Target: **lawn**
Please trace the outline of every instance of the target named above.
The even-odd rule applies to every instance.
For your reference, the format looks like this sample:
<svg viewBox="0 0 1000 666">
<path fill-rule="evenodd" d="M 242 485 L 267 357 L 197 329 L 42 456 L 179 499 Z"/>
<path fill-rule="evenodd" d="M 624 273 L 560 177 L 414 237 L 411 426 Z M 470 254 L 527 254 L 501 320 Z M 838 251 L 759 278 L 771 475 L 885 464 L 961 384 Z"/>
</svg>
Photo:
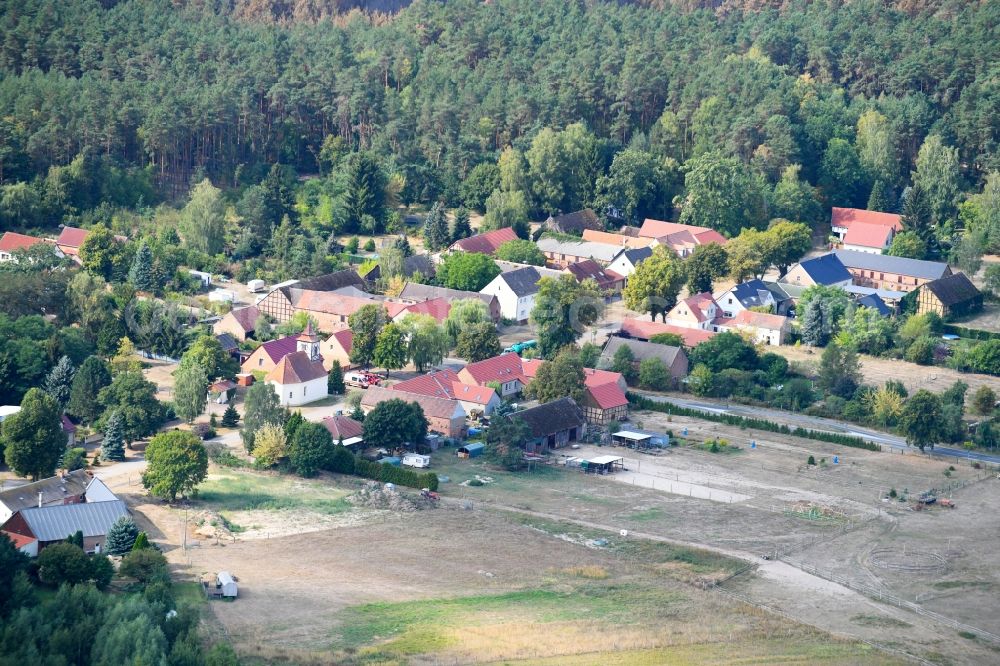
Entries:
<svg viewBox="0 0 1000 666">
<path fill-rule="evenodd" d="M 348 510 L 352 507 L 345 499 L 347 491 L 320 481 L 282 475 L 272 475 L 240 470 L 227 470 L 210 476 L 199 487 L 198 499 L 212 509 L 219 511 L 280 510 L 309 510 L 331 516 Z"/>
</svg>

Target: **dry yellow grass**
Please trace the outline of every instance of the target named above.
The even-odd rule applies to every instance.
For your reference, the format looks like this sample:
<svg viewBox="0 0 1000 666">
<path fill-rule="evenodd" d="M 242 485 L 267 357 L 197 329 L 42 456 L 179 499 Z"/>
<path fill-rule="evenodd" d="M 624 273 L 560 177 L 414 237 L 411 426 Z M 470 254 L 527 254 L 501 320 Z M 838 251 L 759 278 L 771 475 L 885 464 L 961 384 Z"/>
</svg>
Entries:
<svg viewBox="0 0 1000 666">
<path fill-rule="evenodd" d="M 607 569 L 601 566 L 593 565 L 584 566 L 568 567 L 561 570 L 562 573 L 569 575 L 592 580 L 600 580 L 607 579 L 609 576 Z"/>
</svg>

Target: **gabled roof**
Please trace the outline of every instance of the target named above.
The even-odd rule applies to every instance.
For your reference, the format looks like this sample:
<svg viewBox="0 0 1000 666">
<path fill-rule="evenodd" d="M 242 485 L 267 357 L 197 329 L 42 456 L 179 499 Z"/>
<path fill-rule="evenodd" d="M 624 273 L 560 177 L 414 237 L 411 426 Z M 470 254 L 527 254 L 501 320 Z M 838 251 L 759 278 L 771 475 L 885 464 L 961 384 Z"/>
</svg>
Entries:
<svg viewBox="0 0 1000 666">
<path fill-rule="evenodd" d="M 289 336 L 263 343 L 258 349 L 263 349 L 266 354 L 273 363 L 277 363 L 285 356 L 296 351 L 297 347 L 297 343 L 296 336 Z"/>
<path fill-rule="evenodd" d="M 236 350 L 239 346 L 235 339 L 228 333 L 222 333 L 215 336 L 224 351 L 229 352 Z"/>
<path fill-rule="evenodd" d="M 89 231 L 82 229 L 68 226 L 64 226 L 56 241 L 57 245 L 66 246 L 72 248 L 80 248 L 88 235 Z"/>
<path fill-rule="evenodd" d="M 599 386 L 603 384 L 612 383 L 617 384 L 622 381 L 622 376 L 620 373 L 601 369 L 582 368 L 585 376 L 584 385 L 587 387 Z M 526 380 L 534 380 L 540 368 L 547 363 L 545 360 L 534 358 L 536 359 L 522 359 L 522 368 L 523 375 Z"/>
<path fill-rule="evenodd" d="M 647 218 L 638 232 L 638 236 L 659 239 L 680 232 L 689 232 L 697 244 L 705 244 L 711 242 L 725 243 L 725 238 L 715 230 L 706 227 L 669 222 Z"/>
<path fill-rule="evenodd" d="M 430 396 L 373 386 L 364 391 L 361 403 L 364 406 L 373 407 L 382 402 L 393 399 L 399 399 L 409 402 L 415 402 L 420 406 L 427 417 L 447 419 L 456 418 L 459 414 L 464 414 L 464 410 L 458 401 L 450 399 Z"/>
<path fill-rule="evenodd" d="M 522 367 L 522 359 L 517 353 L 509 352 L 500 355 L 469 364 L 464 369 L 478 384 L 483 385 L 491 381 L 496 381 L 502 384 L 511 381 L 516 380 L 526 383 Z"/>
<path fill-rule="evenodd" d="M 933 293 L 943 305 L 948 307 L 968 302 L 982 296 L 980 292 L 964 273 L 959 272 L 955 274 L 926 283 L 923 287 Z"/>
<path fill-rule="evenodd" d="M 39 500 L 39 493 L 42 493 L 41 501 L 43 505 L 54 503 L 62 503 L 68 497 L 83 496 L 91 479 L 85 470 L 75 470 L 62 476 L 58 475 L 5 490 L 0 493 L 0 503 L 7 507 L 11 512 L 30 507 L 37 507 Z"/>
<path fill-rule="evenodd" d="M 655 238 L 637 237 L 588 229 L 583 231 L 582 238 L 585 241 L 597 242 L 627 248 L 646 248 L 652 246 L 655 242 Z"/>
<path fill-rule="evenodd" d="M 614 259 L 613 261 L 617 260 L 619 257 L 624 256 L 629 263 L 634 267 L 652 255 L 652 247 L 641 247 L 622 250 Z"/>
<path fill-rule="evenodd" d="M 359 437 L 363 436 L 363 425 L 359 422 L 347 416 L 339 415 L 331 415 L 323 418 L 322 423 L 330 433 L 335 443 L 341 440 L 347 440 L 353 437 Z"/>
<path fill-rule="evenodd" d="M 849 245 L 881 249 L 888 246 L 893 232 L 892 226 L 862 222 L 855 222 L 848 229 L 844 237 L 844 244 Z"/>
<path fill-rule="evenodd" d="M 495 391 L 491 388 L 487 386 L 477 386 L 465 384 L 457 380 L 452 383 L 453 397 L 461 401 L 487 406 L 493 400 L 496 395 Z"/>
<path fill-rule="evenodd" d="M 789 324 L 788 319 L 781 315 L 757 312 L 749 310 L 741 310 L 736 316 L 727 321 L 728 325 L 745 326 L 770 330 L 780 330 Z"/>
<path fill-rule="evenodd" d="M 13 543 L 15 548 L 20 549 L 37 541 L 35 538 L 28 536 L 19 534 L 15 532 L 9 532 L 4 530 L 0 530 L 0 534 L 2 534 L 9 538 Z"/>
<path fill-rule="evenodd" d="M 585 209 L 549 218 L 546 222 L 547 226 L 564 233 L 575 233 L 582 232 L 586 230 L 600 230 L 604 228 L 597 215 L 592 209 L 587 208 Z"/>
<path fill-rule="evenodd" d="M 273 369 L 266 376 L 265 381 L 272 382 L 283 385 L 299 384 L 327 377 L 328 373 L 325 369 L 321 360 L 312 360 L 306 351 L 294 351 L 281 358 Z"/>
<path fill-rule="evenodd" d="M 555 238 L 543 237 L 535 243 L 544 252 L 595 259 L 602 262 L 609 263 L 621 250 L 620 246 L 611 244 L 587 241 L 561 241 Z"/>
<path fill-rule="evenodd" d="M 235 320 L 244 332 L 249 332 L 255 330 L 256 323 L 261 314 L 260 309 L 256 306 L 249 306 L 244 308 L 234 309 L 229 313 Z"/>
<path fill-rule="evenodd" d="M 773 299 L 773 295 L 764 282 L 758 279 L 752 279 L 733 287 L 728 293 L 732 293 L 735 298 L 746 308 L 757 307 L 766 305 Z"/>
<path fill-rule="evenodd" d="M 503 244 L 510 241 L 517 240 L 517 236 L 513 229 L 509 227 L 499 229 L 462 239 L 452 244 L 451 249 L 458 249 L 467 252 L 474 252 L 486 254 L 493 254 Z"/>
<path fill-rule="evenodd" d="M 602 353 L 600 365 L 610 368 L 615 354 L 620 347 L 628 347 L 632 352 L 636 363 L 649 358 L 660 358 L 668 368 L 673 365 L 678 356 L 686 356 L 685 352 L 678 347 L 612 336 L 608 341 Z"/>
<path fill-rule="evenodd" d="M 859 307 L 867 307 L 876 310 L 881 316 L 888 316 L 892 314 L 892 309 L 876 294 L 872 293 L 861 297 L 856 302 Z"/>
<path fill-rule="evenodd" d="M 76 424 L 75 426 L 66 414 L 61 414 L 61 425 L 62 431 L 68 434 L 75 433 L 77 430 Z"/>
<path fill-rule="evenodd" d="M 440 297 L 452 301 L 462 299 L 478 299 L 482 301 L 489 307 L 496 306 L 497 299 L 495 295 L 476 292 L 465 291 L 436 286 L 420 284 L 413 282 L 407 282 L 400 294 L 400 298 L 413 301 L 427 300 Z"/>
<path fill-rule="evenodd" d="M 436 273 L 436 267 L 434 261 L 429 255 L 423 254 L 409 256 L 404 258 L 402 270 L 404 277 L 410 277 L 419 272 L 423 276 L 430 278 L 434 277 Z"/>
<path fill-rule="evenodd" d="M 531 430 L 533 438 L 547 437 L 548 435 L 573 428 L 580 428 L 585 422 L 582 412 L 576 402 L 572 398 L 566 397 L 527 409 L 516 412 L 510 415 L 520 417 L 525 421 Z"/>
<path fill-rule="evenodd" d="M 103 536 L 118 518 L 129 515 L 125 503 L 121 500 L 99 502 L 55 505 L 22 509 L 20 513 L 34 536 L 41 542 L 47 542 L 63 540 L 81 530 L 85 538 Z"/>
<path fill-rule="evenodd" d="M 402 382 L 397 383 L 389 387 L 393 390 L 451 399 L 455 398 L 452 385 L 459 380 L 457 373 L 450 369 L 443 369 L 424 374 Z"/>
<path fill-rule="evenodd" d="M 586 401 L 592 403 L 602 410 L 612 409 L 628 404 L 628 400 L 618 384 L 613 382 L 588 387 L 585 396 Z"/>
<path fill-rule="evenodd" d="M 835 250 L 833 253 L 843 266 L 866 270 L 879 271 L 930 280 L 934 280 L 945 276 L 950 268 L 946 263 L 875 254 L 850 250 Z"/>
<path fill-rule="evenodd" d="M 0 238 L 0 251 L 6 252 L 10 252 L 21 249 L 26 249 L 47 242 L 45 239 L 7 231 Z"/>
<path fill-rule="evenodd" d="M 836 253 L 830 253 L 802 261 L 799 265 L 816 284 L 829 285 L 844 281 L 849 281 L 853 278 Z M 879 256 L 856 252 L 853 254 L 866 254 L 866 256 Z"/>
<path fill-rule="evenodd" d="M 713 296 L 707 292 L 696 294 L 682 300 L 680 303 L 686 306 L 693 316 L 700 322 L 704 322 L 711 318 L 708 309 L 713 305 L 717 306 Z"/>
<path fill-rule="evenodd" d="M 350 354 L 353 342 L 353 332 L 350 328 L 337 331 L 331 335 L 331 338 L 335 339 L 345 353 Z"/>
<path fill-rule="evenodd" d="M 541 277 L 538 271 L 533 267 L 527 267 L 508 272 L 502 273 L 495 278 L 501 280 L 506 283 L 516 296 L 521 297 L 537 293 L 539 290 L 538 283 Z"/>
<path fill-rule="evenodd" d="M 620 330 L 625 334 L 634 338 L 639 338 L 647 340 L 655 335 L 662 333 L 672 333 L 681 336 L 685 346 L 693 347 L 707 340 L 713 336 L 713 332 L 700 329 L 681 327 L 663 323 L 631 318 L 625 318 Z"/>
<path fill-rule="evenodd" d="M 331 291 L 343 287 L 353 285 L 363 288 L 365 285 L 364 281 L 353 268 L 339 271 L 298 281 L 294 286 L 298 288 L 319 291 Z"/>
<path fill-rule="evenodd" d="M 447 299 L 438 297 L 407 306 L 402 312 L 416 314 L 426 314 L 431 316 L 440 323 L 445 321 L 450 311 L 451 305 Z"/>
<path fill-rule="evenodd" d="M 623 281 L 624 277 L 613 271 L 602 268 L 602 266 L 592 259 L 589 259 L 568 265 L 566 269 L 578 282 L 582 282 L 587 279 L 593 279 L 601 289 L 606 289 L 612 288 L 616 283 Z"/>
<path fill-rule="evenodd" d="M 890 227 L 897 232 L 902 230 L 901 215 L 859 209 L 832 207 L 831 222 L 832 226 L 849 229 L 856 223 L 871 224 Z"/>
</svg>

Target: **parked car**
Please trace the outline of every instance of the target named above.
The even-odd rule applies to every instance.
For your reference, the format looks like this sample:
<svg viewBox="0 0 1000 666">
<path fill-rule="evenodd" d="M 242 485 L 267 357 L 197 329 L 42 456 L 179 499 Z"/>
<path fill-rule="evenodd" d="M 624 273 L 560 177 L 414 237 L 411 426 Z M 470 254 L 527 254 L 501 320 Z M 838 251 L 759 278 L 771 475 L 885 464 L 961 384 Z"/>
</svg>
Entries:
<svg viewBox="0 0 1000 666">
<path fill-rule="evenodd" d="M 346 385 L 366 389 L 372 385 L 377 385 L 377 381 L 373 383 L 371 379 L 371 373 L 361 372 L 356 372 L 352 371 L 344 374 L 344 381 Z"/>
</svg>

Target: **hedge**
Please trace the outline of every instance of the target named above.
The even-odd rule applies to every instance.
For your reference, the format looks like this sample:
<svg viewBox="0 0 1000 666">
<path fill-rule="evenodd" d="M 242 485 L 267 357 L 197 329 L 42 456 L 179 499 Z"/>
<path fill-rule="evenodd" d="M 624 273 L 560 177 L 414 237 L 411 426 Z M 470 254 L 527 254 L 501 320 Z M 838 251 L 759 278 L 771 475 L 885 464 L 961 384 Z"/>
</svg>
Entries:
<svg viewBox="0 0 1000 666">
<path fill-rule="evenodd" d="M 949 334 L 957 335 L 961 338 L 985 341 L 993 339 L 1000 339 L 1000 333 L 977 329 L 968 328 L 951 324 L 945 324 L 942 329 L 944 333 Z"/>
<path fill-rule="evenodd" d="M 427 488 L 433 491 L 438 490 L 438 476 L 434 473 L 422 473 L 385 463 L 373 462 L 357 457 L 354 464 L 354 474 L 366 478 L 387 483 L 422 489 Z"/>
<path fill-rule="evenodd" d="M 687 416 L 721 423 L 821 441 L 872 451 L 881 451 L 879 445 L 854 436 L 813 430 L 800 427 L 791 427 L 763 419 L 746 417 L 729 414 L 721 414 L 683 407 L 670 403 L 656 401 L 629 391 L 626 396 L 633 407 L 682 416 Z"/>
</svg>

